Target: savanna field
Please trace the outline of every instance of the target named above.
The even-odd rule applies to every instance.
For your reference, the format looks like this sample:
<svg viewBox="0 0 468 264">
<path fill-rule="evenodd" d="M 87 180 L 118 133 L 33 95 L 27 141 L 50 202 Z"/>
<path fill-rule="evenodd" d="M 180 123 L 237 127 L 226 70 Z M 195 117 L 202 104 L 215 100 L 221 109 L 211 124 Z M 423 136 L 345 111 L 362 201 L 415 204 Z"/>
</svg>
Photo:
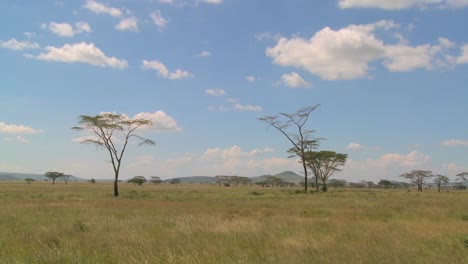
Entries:
<svg viewBox="0 0 468 264">
<path fill-rule="evenodd" d="M 221 187 L 213 185 L 148 185 L 138 186 L 122 183 L 120 187 L 121 197 L 113 198 L 111 184 L 70 183 L 66 185 L 61 182 L 53 185 L 49 182 L 0 182 L 0 263 L 363 263 L 468 263 L 468 191 L 437 192 L 431 189 L 419 194 L 415 190 L 347 189 L 332 189 L 327 193 L 302 193 L 299 188 Z"/>
</svg>

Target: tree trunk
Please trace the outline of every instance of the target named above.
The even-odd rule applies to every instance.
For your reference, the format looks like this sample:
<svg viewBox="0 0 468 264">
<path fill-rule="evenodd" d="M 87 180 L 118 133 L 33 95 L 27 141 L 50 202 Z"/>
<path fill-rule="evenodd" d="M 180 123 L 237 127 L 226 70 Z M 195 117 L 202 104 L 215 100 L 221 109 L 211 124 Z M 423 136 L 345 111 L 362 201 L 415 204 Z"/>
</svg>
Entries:
<svg viewBox="0 0 468 264">
<path fill-rule="evenodd" d="M 118 197 L 119 196 L 118 185 L 118 176 L 119 172 L 117 171 L 115 171 L 114 189 L 114 197 Z"/>
<path fill-rule="evenodd" d="M 322 188 L 323 192 L 327 192 L 326 180 L 322 180 L 323 185 Z"/>
<path fill-rule="evenodd" d="M 319 192 L 318 176 L 318 175 L 315 176 L 316 191 Z"/>
<path fill-rule="evenodd" d="M 439 184 L 438 184 L 438 191 L 439 193 L 441 189 L 441 185 Z"/>
<path fill-rule="evenodd" d="M 303 165 L 305 178 L 304 179 L 305 187 L 304 191 L 307 192 L 308 188 L 308 174 L 306 165 L 303 157 L 305 156 L 304 152 L 302 158 L 302 163 Z"/>
</svg>

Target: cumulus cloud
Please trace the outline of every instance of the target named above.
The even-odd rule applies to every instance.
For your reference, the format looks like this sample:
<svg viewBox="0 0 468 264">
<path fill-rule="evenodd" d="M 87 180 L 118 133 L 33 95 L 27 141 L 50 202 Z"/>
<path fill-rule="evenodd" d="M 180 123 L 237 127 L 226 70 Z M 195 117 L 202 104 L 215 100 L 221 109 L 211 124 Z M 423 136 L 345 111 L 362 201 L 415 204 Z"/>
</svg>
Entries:
<svg viewBox="0 0 468 264">
<path fill-rule="evenodd" d="M 169 72 L 169 71 L 165 65 L 161 62 L 157 60 L 150 61 L 146 60 L 142 60 L 142 68 L 146 70 L 153 70 L 157 72 L 159 76 L 169 79 L 174 80 L 185 79 L 193 77 L 193 74 L 185 70 L 177 69 L 173 72 Z"/>
<path fill-rule="evenodd" d="M 376 61 L 381 61 L 385 67 L 390 71 L 396 72 L 411 71 L 419 68 L 432 69 L 436 60 L 443 60 L 446 56 L 448 40 L 438 45 L 427 44 L 416 46 L 411 46 L 401 42 L 397 44 L 387 44 L 375 35 L 375 31 L 380 30 L 387 31 L 400 27 L 391 21 L 380 21 L 375 23 L 362 25 L 352 25 L 336 30 L 327 27 L 317 32 L 309 40 L 296 36 L 289 39 L 282 37 L 275 46 L 266 49 L 266 55 L 272 58 L 274 63 L 278 65 L 304 69 L 326 80 L 353 79 L 367 77 L 370 70 L 369 64 Z"/>
<path fill-rule="evenodd" d="M 360 150 L 364 148 L 365 147 L 358 143 L 349 143 L 346 147 L 347 150 Z"/>
<path fill-rule="evenodd" d="M 439 8 L 462 8 L 468 6 L 468 0 L 395 0 L 391 1 L 385 0 L 340 0 L 338 4 L 340 8 L 377 8 L 389 10 L 398 10 L 412 8 L 424 8 L 432 6 Z"/>
<path fill-rule="evenodd" d="M 153 124 L 153 126 L 151 127 L 147 127 L 143 130 L 141 131 L 148 132 L 158 133 L 163 132 L 178 132 L 182 129 L 178 126 L 176 120 L 165 113 L 166 112 L 160 111 L 159 111 L 151 113 L 149 112 L 142 112 L 137 114 L 132 118 L 135 119 L 144 119 L 151 120 Z"/>
<path fill-rule="evenodd" d="M 119 69 L 123 69 L 127 68 L 128 64 L 126 60 L 106 56 L 101 50 L 95 47 L 93 43 L 88 44 L 84 42 L 80 42 L 82 43 L 66 44 L 59 48 L 51 46 L 46 47 L 47 52 L 39 54 L 40 55 L 33 57 L 40 60 L 55 61 L 67 63 L 84 63 L 96 66 L 103 67 L 107 67 Z"/>
<path fill-rule="evenodd" d="M 138 31 L 138 21 L 136 17 L 128 17 L 130 18 L 125 18 L 121 20 L 120 21 L 116 26 L 116 30 L 117 29 L 121 31 Z"/>
<path fill-rule="evenodd" d="M 224 2 L 224 0 L 200 0 L 200 2 L 210 4 L 220 4 Z"/>
<path fill-rule="evenodd" d="M 254 76 L 253 76 L 249 75 L 251 76 L 246 76 L 245 79 L 249 82 L 254 82 L 258 79 Z"/>
<path fill-rule="evenodd" d="M 95 13 L 100 14 L 102 13 L 110 15 L 114 17 L 121 17 L 123 14 L 122 10 L 118 9 L 119 8 L 110 7 L 106 5 L 93 0 L 87 0 L 83 7 Z"/>
<path fill-rule="evenodd" d="M 310 88 L 313 86 L 312 85 L 303 79 L 299 74 L 295 72 L 291 72 L 290 74 L 285 74 L 281 77 L 283 84 L 291 88 Z"/>
<path fill-rule="evenodd" d="M 351 175 L 360 180 L 372 180 L 376 182 L 382 179 L 392 179 L 399 180 L 399 175 L 405 172 L 416 169 L 429 169 L 431 157 L 419 151 L 413 151 L 407 154 L 391 153 L 385 154 L 375 159 L 369 159 L 358 161 L 350 159 L 347 163 L 344 169 L 347 175 Z"/>
<path fill-rule="evenodd" d="M 22 135 L 27 134 L 37 134 L 42 132 L 43 131 L 39 130 L 26 126 L 22 125 L 9 124 L 2 122 L 0 122 L 0 134 Z"/>
<path fill-rule="evenodd" d="M 450 139 L 448 140 L 446 140 L 441 143 L 442 146 L 449 147 L 466 146 L 468 146 L 468 140 Z"/>
<path fill-rule="evenodd" d="M 195 56 L 199 57 L 211 57 L 212 55 L 209 51 L 203 50 L 205 51 L 202 51 Z"/>
<path fill-rule="evenodd" d="M 248 111 L 259 112 L 263 111 L 263 108 L 261 106 L 247 105 L 243 105 L 238 103 L 234 105 L 234 109 L 236 110 L 243 111 Z"/>
<path fill-rule="evenodd" d="M 72 37 L 76 34 L 86 32 L 92 32 L 91 28 L 88 23 L 84 22 L 77 22 L 74 29 L 72 25 L 71 25 L 67 23 L 61 23 L 51 22 L 47 25 L 42 26 L 49 29 L 52 33 L 53 33 L 59 36 L 66 37 Z"/>
<path fill-rule="evenodd" d="M 166 26 L 168 22 L 168 20 L 163 17 L 160 11 L 161 10 L 156 10 L 156 11 L 150 14 L 150 17 L 155 25 L 156 25 L 159 31 L 162 31 Z"/>
<path fill-rule="evenodd" d="M 34 49 L 39 49 L 40 47 L 40 45 L 36 43 L 34 43 L 27 41 L 19 41 L 14 38 L 7 41 L 0 41 L 0 46 L 1 48 L 5 48 L 13 50 L 17 50 Z"/>
<path fill-rule="evenodd" d="M 209 89 L 205 90 L 205 93 L 212 96 L 217 96 L 215 97 L 225 95 L 225 90 L 223 89 Z"/>
</svg>

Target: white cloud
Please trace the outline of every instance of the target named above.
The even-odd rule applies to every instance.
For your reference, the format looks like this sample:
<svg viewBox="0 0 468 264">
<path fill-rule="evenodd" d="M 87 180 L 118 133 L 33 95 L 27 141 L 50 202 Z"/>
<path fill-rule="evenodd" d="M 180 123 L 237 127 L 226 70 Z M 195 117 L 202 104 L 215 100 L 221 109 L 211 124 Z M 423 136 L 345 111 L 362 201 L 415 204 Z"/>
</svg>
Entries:
<svg viewBox="0 0 468 264">
<path fill-rule="evenodd" d="M 209 89 L 205 90 L 205 93 L 212 96 L 220 96 L 225 95 L 225 90 L 221 89 Z"/>
<path fill-rule="evenodd" d="M 193 74 L 185 70 L 177 69 L 175 71 L 170 73 L 169 78 L 169 79 L 174 80 L 185 79 L 193 77 Z"/>
<path fill-rule="evenodd" d="M 278 41 L 281 37 L 281 35 L 279 34 L 274 34 L 267 32 L 263 32 L 255 35 L 255 38 L 260 41 L 265 40 L 273 40 Z"/>
<path fill-rule="evenodd" d="M 365 147 L 361 145 L 362 144 L 356 143 L 349 143 L 346 147 L 347 150 L 361 150 Z"/>
<path fill-rule="evenodd" d="M 70 24 L 66 23 L 60 23 L 50 22 L 48 27 L 50 31 L 57 35 L 66 37 L 70 37 L 74 36 L 75 33 L 72 26 Z"/>
<path fill-rule="evenodd" d="M 110 7 L 96 1 L 91 0 L 87 0 L 84 6 L 83 7 L 95 13 L 100 14 L 102 13 L 110 15 L 114 17 L 120 17 L 124 14 L 123 13 L 120 9 L 112 7 Z"/>
<path fill-rule="evenodd" d="M 64 37 L 72 37 L 76 34 L 84 32 L 92 32 L 91 28 L 88 23 L 84 22 L 78 22 L 75 24 L 75 28 L 73 28 L 71 24 L 66 23 L 62 23 L 50 22 L 48 26 L 46 26 L 51 32 L 57 35 Z"/>
<path fill-rule="evenodd" d="M 238 159 L 244 157 L 255 157 L 261 155 L 275 152 L 275 150 L 270 148 L 258 149 L 254 149 L 245 152 L 241 150 L 241 147 L 237 145 L 232 146 L 224 149 L 218 148 L 209 148 L 202 154 L 200 158 L 204 160 L 215 160 L 222 159 L 226 160 L 231 159 Z"/>
<path fill-rule="evenodd" d="M 10 134 L 14 135 L 33 134 L 37 134 L 42 132 L 43 131 L 39 130 L 26 126 L 22 125 L 9 124 L 2 122 L 0 122 L 0 134 Z"/>
<path fill-rule="evenodd" d="M 42 53 L 35 57 L 36 59 L 50 61 L 55 61 L 67 63 L 85 63 L 96 66 L 105 67 L 109 67 L 119 69 L 123 69 L 127 68 L 128 64 L 126 60 L 118 59 L 115 57 L 109 57 L 104 54 L 101 50 L 95 47 L 93 43 L 88 44 L 84 42 L 80 42 L 82 43 L 66 44 L 60 48 L 49 46 L 46 47 L 47 53 Z"/>
<path fill-rule="evenodd" d="M 19 41 L 13 38 L 7 41 L 0 41 L 0 46 L 1 48 L 5 48 L 13 50 L 36 49 L 38 49 L 40 48 L 39 44 L 30 42 L 28 41 Z"/>
<path fill-rule="evenodd" d="M 150 14 L 150 16 L 155 25 L 157 26 L 159 31 L 161 31 L 164 29 L 168 22 L 168 20 L 163 17 L 160 11 L 161 10 L 156 10 L 156 11 Z"/>
<path fill-rule="evenodd" d="M 414 70 L 419 68 L 432 69 L 435 62 L 446 59 L 447 45 L 449 40 L 445 40 L 438 45 L 432 45 L 428 44 L 416 46 L 410 46 L 404 43 L 394 44 L 387 44 L 373 33 L 378 30 L 388 31 L 399 27 L 391 21 L 380 21 L 372 24 L 360 25 L 352 25 L 336 30 L 327 27 L 319 31 L 309 39 L 305 39 L 295 36 L 289 39 L 283 37 L 277 42 L 276 46 L 267 48 L 265 54 L 273 59 L 273 63 L 283 66 L 289 66 L 304 69 L 326 80 L 353 79 L 367 77 L 370 69 L 369 63 L 380 60 L 388 70 L 396 72 Z"/>
<path fill-rule="evenodd" d="M 460 64 L 464 64 L 468 63 L 468 44 L 464 44 L 466 45 L 463 45 L 461 49 L 462 49 L 462 53 L 456 60 L 457 63 Z"/>
<path fill-rule="evenodd" d="M 468 140 L 450 139 L 448 140 L 446 140 L 441 143 L 442 146 L 449 147 L 466 146 L 468 146 Z"/>
<path fill-rule="evenodd" d="M 249 82 L 254 82 L 258 79 L 254 76 L 246 76 L 245 79 Z"/>
<path fill-rule="evenodd" d="M 157 74 L 162 77 L 173 80 L 184 79 L 193 77 L 193 74 L 189 72 L 184 70 L 178 69 L 173 72 L 169 72 L 169 71 L 165 65 L 161 62 L 157 60 L 150 61 L 144 60 L 142 62 L 142 68 L 146 70 L 154 70 L 159 73 Z"/>
<path fill-rule="evenodd" d="M 251 111 L 258 112 L 263 111 L 263 108 L 259 106 L 249 105 L 235 104 L 234 107 L 234 109 L 241 111 Z"/>
<path fill-rule="evenodd" d="M 198 57 L 210 57 L 213 55 L 208 51 L 205 50 L 201 52 L 196 55 Z"/>
<path fill-rule="evenodd" d="M 468 6 L 468 0 L 391 0 L 393 1 L 385 0 L 341 0 L 338 4 L 340 8 L 377 8 L 389 10 L 398 10 L 412 8 L 425 8 L 431 6 L 446 8 L 462 8 Z"/>
<path fill-rule="evenodd" d="M 132 118 L 135 119 L 144 119 L 151 120 L 154 126 L 145 128 L 141 131 L 148 132 L 158 133 L 161 132 L 178 132 L 181 130 L 178 126 L 176 120 L 171 117 L 164 112 L 162 111 L 158 111 L 153 113 L 146 112 L 142 112 L 137 114 Z"/>
<path fill-rule="evenodd" d="M 200 2 L 210 4 L 221 4 L 225 1 L 223 0 L 199 0 Z"/>
<path fill-rule="evenodd" d="M 128 17 L 130 18 L 125 18 L 120 21 L 116 26 L 116 30 L 117 29 L 121 31 L 138 31 L 138 20 L 134 17 Z"/>
<path fill-rule="evenodd" d="M 291 88 L 310 88 L 313 86 L 312 85 L 303 79 L 299 74 L 295 72 L 291 72 L 290 74 L 284 74 L 281 78 L 283 83 L 287 86 Z"/>
<path fill-rule="evenodd" d="M 405 172 L 416 169 L 429 169 L 431 158 L 423 153 L 417 151 L 413 151 L 408 154 L 389 153 L 381 156 L 375 159 L 367 159 L 362 161 L 348 160 L 343 173 L 353 176 L 353 180 L 370 180 L 377 182 L 381 179 L 387 179 L 402 180 L 399 176 Z"/>
</svg>

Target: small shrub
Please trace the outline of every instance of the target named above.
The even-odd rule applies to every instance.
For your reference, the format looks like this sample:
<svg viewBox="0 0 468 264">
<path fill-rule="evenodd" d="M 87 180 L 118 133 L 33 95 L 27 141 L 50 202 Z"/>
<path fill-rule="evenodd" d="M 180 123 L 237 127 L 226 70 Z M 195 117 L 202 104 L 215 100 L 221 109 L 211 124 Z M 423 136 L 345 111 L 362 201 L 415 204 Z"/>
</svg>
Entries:
<svg viewBox="0 0 468 264">
<path fill-rule="evenodd" d="M 462 214 L 461 219 L 464 221 L 468 221 L 468 214 Z"/>
<path fill-rule="evenodd" d="M 72 229 L 77 232 L 85 232 L 89 230 L 89 228 L 85 223 L 80 220 L 75 220 L 77 221 L 74 221 L 72 225 Z"/>
<path fill-rule="evenodd" d="M 257 196 L 265 194 L 260 192 L 254 191 L 252 192 L 251 193 L 251 194 Z"/>
<path fill-rule="evenodd" d="M 467 248 L 468 250 L 468 236 L 463 236 L 465 237 L 461 237 L 463 238 L 461 239 L 466 249 Z"/>
</svg>

